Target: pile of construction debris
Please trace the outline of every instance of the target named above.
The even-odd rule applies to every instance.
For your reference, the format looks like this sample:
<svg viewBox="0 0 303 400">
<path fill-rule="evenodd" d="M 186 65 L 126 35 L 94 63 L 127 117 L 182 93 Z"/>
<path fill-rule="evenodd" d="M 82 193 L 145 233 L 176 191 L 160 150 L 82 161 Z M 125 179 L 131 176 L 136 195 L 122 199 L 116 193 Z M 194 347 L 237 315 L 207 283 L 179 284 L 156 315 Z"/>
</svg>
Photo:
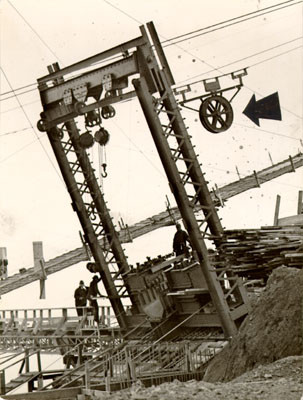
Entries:
<svg viewBox="0 0 303 400">
<path fill-rule="evenodd" d="M 95 390 L 83 390 L 83 394 L 77 396 L 77 400 L 202 400 L 276 400 L 300 400 L 303 392 L 302 365 L 303 356 L 294 356 L 280 360 L 268 365 L 259 367 L 228 383 L 216 384 L 202 381 L 200 382 L 193 380 L 186 382 L 180 382 L 176 380 L 170 383 L 164 383 L 159 386 L 153 386 L 147 389 L 138 382 L 129 389 L 114 393 L 108 393 Z"/>
<path fill-rule="evenodd" d="M 86 390 L 82 395 L 78 395 L 78 400 L 143 400 L 147 399 L 154 400 L 218 400 L 236 399 L 241 400 L 300 400 L 303 392 L 302 355 L 302 302 L 303 270 L 283 266 L 274 270 L 270 276 L 265 289 L 252 303 L 252 311 L 243 323 L 238 334 L 210 363 L 207 367 L 203 381 L 173 382 L 147 388 L 138 382 L 129 389 L 112 393 L 90 390 Z"/>
</svg>

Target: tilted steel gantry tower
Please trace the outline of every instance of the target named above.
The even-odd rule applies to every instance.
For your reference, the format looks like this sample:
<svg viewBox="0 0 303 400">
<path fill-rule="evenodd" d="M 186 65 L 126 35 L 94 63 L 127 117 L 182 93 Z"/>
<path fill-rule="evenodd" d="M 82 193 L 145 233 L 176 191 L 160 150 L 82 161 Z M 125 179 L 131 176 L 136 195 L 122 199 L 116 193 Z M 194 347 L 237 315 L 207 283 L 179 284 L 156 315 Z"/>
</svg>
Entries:
<svg viewBox="0 0 303 400">
<path fill-rule="evenodd" d="M 122 328 L 127 328 L 127 316 L 121 299 L 125 294 L 130 297 L 135 312 L 137 306 L 122 277 L 130 270 L 118 236 L 83 143 L 83 137 L 76 123 L 76 118 L 92 115 L 97 119 L 96 110 L 102 109 L 110 114 L 112 104 L 137 96 L 140 103 L 185 226 L 189 234 L 192 246 L 195 252 L 222 327 L 226 336 L 233 336 L 237 329 L 235 321 L 247 313 L 245 292 L 238 278 L 232 274 L 228 266 L 216 268 L 210 263 L 205 241 L 209 234 L 218 247 L 223 231 L 217 212 L 185 125 L 172 89 L 174 80 L 153 24 L 147 23 L 148 31 L 141 25 L 141 36 L 101 53 L 62 69 L 56 63 L 48 67 L 49 74 L 37 80 L 43 107 L 38 127 L 42 131 L 46 131 L 68 190 L 72 200 L 72 207 L 77 214 L 84 232 L 84 239 L 90 249 L 101 277 L 117 319 Z M 198 203 L 203 211 L 203 217 L 195 217 L 194 208 Z M 232 294 L 237 300 L 237 306 L 230 309 L 228 299 Z M 223 289 L 224 283 L 228 278 L 229 290 L 224 293 Z M 132 76 L 132 85 L 127 81 Z M 95 65 L 102 62 L 101 67 Z"/>
</svg>

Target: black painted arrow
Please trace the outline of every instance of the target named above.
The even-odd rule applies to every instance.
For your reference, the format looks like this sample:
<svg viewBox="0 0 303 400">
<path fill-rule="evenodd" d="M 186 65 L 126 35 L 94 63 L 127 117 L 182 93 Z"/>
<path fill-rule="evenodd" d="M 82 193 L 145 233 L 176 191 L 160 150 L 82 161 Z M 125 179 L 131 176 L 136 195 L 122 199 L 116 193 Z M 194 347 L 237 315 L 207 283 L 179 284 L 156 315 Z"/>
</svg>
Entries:
<svg viewBox="0 0 303 400">
<path fill-rule="evenodd" d="M 260 118 L 265 119 L 282 120 L 278 92 L 276 92 L 260 100 L 256 101 L 255 95 L 253 95 L 245 109 L 243 113 L 257 125 L 260 126 L 259 121 Z"/>
</svg>

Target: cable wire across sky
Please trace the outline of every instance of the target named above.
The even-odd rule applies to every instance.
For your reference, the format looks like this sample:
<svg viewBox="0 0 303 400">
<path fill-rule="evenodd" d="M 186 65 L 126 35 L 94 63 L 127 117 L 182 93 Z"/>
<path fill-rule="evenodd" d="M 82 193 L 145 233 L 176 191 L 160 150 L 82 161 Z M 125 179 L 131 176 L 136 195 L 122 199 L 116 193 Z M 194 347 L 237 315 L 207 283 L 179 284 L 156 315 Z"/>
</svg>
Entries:
<svg viewBox="0 0 303 400">
<path fill-rule="evenodd" d="M 251 0 L 241 2 L 237 0 L 182 1 L 177 4 L 171 0 L 144 2 L 137 0 L 126 2 L 119 0 L 91 0 L 88 4 L 79 0 L 70 3 L 57 0 L 26 0 L 4 0 L 5 22 L 1 28 L 3 40 L 1 67 L 2 90 L 0 95 L 1 119 L 0 142 L 1 184 L 5 189 L 1 203 L 0 214 L 12 216 L 16 227 L 14 232 L 2 230 L 1 244 L 8 247 L 11 265 L 30 265 L 33 252 L 26 253 L 30 239 L 43 240 L 50 257 L 62 253 L 60 246 L 66 250 L 79 246 L 79 223 L 72 208 L 46 132 L 41 132 L 35 127 L 42 108 L 36 79 L 51 61 L 59 61 L 62 66 L 72 64 L 139 36 L 139 25 L 145 25 L 146 20 L 154 22 L 167 58 L 176 79 L 173 89 L 186 82 L 223 76 L 249 67 L 249 75 L 243 79 L 244 85 L 232 105 L 234 116 L 233 124 L 228 132 L 215 135 L 202 128 L 197 111 L 182 110 L 181 114 L 210 187 L 217 183 L 219 187 L 263 169 L 296 153 L 302 143 L 299 138 L 302 127 L 302 117 L 298 105 L 302 96 L 296 83 L 302 75 L 300 54 L 302 50 L 301 12 L 303 0 Z M 151 216 L 153 210 L 162 210 L 164 194 L 172 195 L 157 151 L 138 101 L 135 97 L 127 103 L 114 105 L 117 118 L 100 123 L 110 131 L 111 139 L 107 149 L 107 160 L 98 157 L 96 144 L 88 151 L 95 171 L 106 161 L 109 175 L 104 182 L 104 192 L 114 218 L 119 214 L 128 224 L 131 219 L 137 222 L 138 215 Z M 285 202 L 297 195 L 303 168 L 296 172 L 230 201 L 224 213 L 234 217 L 244 212 L 248 215 L 239 222 L 247 224 L 266 224 L 264 209 L 272 204 L 277 192 L 283 193 Z M 262 121 L 258 128 L 242 114 L 243 106 L 252 95 L 251 90 L 259 96 L 257 91 L 271 93 L 272 88 L 279 93 L 281 107 L 283 111 L 283 121 Z M 91 71 L 121 60 L 118 55 L 91 65 L 87 70 Z M 75 119 L 80 134 L 85 127 L 84 116 Z M 78 70 L 66 77 L 66 81 L 81 76 L 85 70 Z M 203 84 L 198 84 L 197 95 L 204 94 Z M 229 76 L 219 80 L 223 87 Z M 87 128 L 93 137 L 95 130 Z M 95 100 L 89 98 L 87 103 L 92 104 Z M 255 197 L 250 203 L 249 196 Z M 272 155 L 271 164 L 268 154 Z"/>
<path fill-rule="evenodd" d="M 227 28 L 231 25 L 223 25 L 233 21 L 233 24 L 240 23 L 247 21 L 247 19 L 241 19 L 248 16 L 254 16 L 250 18 L 256 18 L 263 15 L 268 13 L 272 13 L 281 9 L 303 3 L 303 0 L 297 1 L 293 0 L 289 0 L 273 6 L 268 7 L 249 13 L 238 16 L 197 30 L 179 35 L 169 39 L 165 39 L 160 43 L 165 47 L 176 45 L 180 41 L 174 43 L 174 40 L 182 38 L 181 42 L 187 40 L 213 32 L 208 30 L 212 28 L 224 29 Z M 7 0 L 8 2 L 37 36 L 39 39 L 58 60 L 62 63 L 50 47 L 19 11 L 16 8 L 11 2 L 10 0 Z M 36 90 L 37 86 L 37 83 L 32 83 L 15 89 L 14 88 L 14 92 L 30 87 L 35 86 L 35 88 L 31 90 L 20 93 L 23 94 Z M 119 8 L 113 5 L 107 0 L 103 0 L 103 1 L 124 14 L 138 23 L 144 24 L 123 11 Z M 2 96 L 12 93 L 12 91 L 8 91 L 0 94 Z M 199 34 L 193 37 L 186 37 L 196 33 L 200 32 Z M 281 46 L 288 43 L 288 42 L 273 47 L 273 48 Z M 210 73 L 219 68 L 213 67 Z M 263 52 L 272 50 L 270 48 L 263 51 Z M 231 64 L 241 61 L 241 59 L 232 63 Z M 249 58 L 255 55 L 246 57 Z M 9 97 L 3 100 L 11 98 Z M 265 11 L 265 13 L 261 12 Z"/>
<path fill-rule="evenodd" d="M 23 113 L 31 128 L 40 144 L 50 163 L 54 169 L 56 173 L 59 177 L 61 182 L 63 183 L 63 180 L 57 169 L 51 159 L 46 149 L 41 141 L 39 136 L 34 128 L 34 127 L 31 122 L 31 121 L 23 107 L 17 95 L 15 95 L 17 101 L 19 105 L 23 112 Z M 1 70 L 8 84 L 12 90 L 13 92 L 14 90 L 7 76 L 2 67 L 0 67 Z"/>
<path fill-rule="evenodd" d="M 164 39 L 162 42 L 163 47 L 175 45 L 184 41 L 208 34 L 217 30 L 225 29 L 237 24 L 271 13 L 302 3 L 303 1 L 288 0 L 281 3 L 252 12 L 248 13 L 202 28 L 168 39 Z M 34 128 L 21 103 L 18 99 L 18 96 L 26 94 L 30 92 L 36 91 L 37 85 L 36 83 L 25 85 L 16 89 L 13 89 L 8 80 L 2 68 L 1 69 L 12 90 L 0 94 L 2 97 L 12 93 L 13 95 L 0 100 L 3 101 L 13 98 L 17 99 L 19 105 L 31 126 L 1 134 L 0 136 L 4 136 L 27 130 L 32 129 L 37 137 L 37 140 L 41 141 Z M 203 60 L 199 60 L 213 68 L 208 71 L 187 79 L 186 81 L 202 75 L 210 73 L 214 71 L 218 71 L 229 66 L 249 59 L 256 56 L 287 45 L 298 40 L 302 39 L 302 37 L 298 37 L 293 39 L 242 58 L 219 67 L 211 66 Z M 6 0 L 10 5 L 21 18 L 30 28 L 48 50 L 58 59 L 57 55 L 55 53 L 40 35 L 13 4 L 10 0 Z M 286 51 L 255 63 L 246 68 L 250 68 L 272 59 L 303 47 L 299 46 L 297 47 Z M 115 6 L 108 1 L 104 0 L 104 2 L 135 21 L 136 22 L 142 24 L 142 23 L 132 16 L 119 8 Z M 31 87 L 35 86 L 34 88 L 18 93 L 17 92 Z M 187 53 L 190 54 L 187 50 L 180 48 Z M 278 135 L 287 137 L 287 135 L 277 134 Z M 46 153 L 47 153 L 41 142 L 40 143 Z M 299 118 L 303 118 L 295 114 Z M 196 55 L 195 58 L 199 59 Z M 295 138 L 289 137 L 291 139 Z"/>
</svg>

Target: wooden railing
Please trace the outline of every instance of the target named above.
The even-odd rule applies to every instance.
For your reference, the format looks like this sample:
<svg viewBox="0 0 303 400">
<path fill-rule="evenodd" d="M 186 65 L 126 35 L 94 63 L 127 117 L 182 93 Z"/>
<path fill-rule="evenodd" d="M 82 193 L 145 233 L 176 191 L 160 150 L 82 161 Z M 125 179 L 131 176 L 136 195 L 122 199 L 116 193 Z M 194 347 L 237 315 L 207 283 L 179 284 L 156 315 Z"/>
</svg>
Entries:
<svg viewBox="0 0 303 400">
<path fill-rule="evenodd" d="M 10 309 L 0 310 L 0 322 L 6 322 L 10 320 L 14 320 L 16 322 L 25 320 L 29 321 L 33 321 L 38 319 L 42 319 L 43 321 L 51 323 L 55 319 L 61 318 L 63 317 L 70 321 L 75 320 L 82 319 L 77 314 L 77 309 L 74 307 L 65 307 L 61 308 L 48 308 L 26 309 Z M 115 317 L 112 313 L 111 306 L 99 306 L 99 315 L 103 317 L 106 325 L 111 326 Z M 83 314 L 87 314 L 91 307 L 79 307 L 83 310 Z"/>
</svg>

